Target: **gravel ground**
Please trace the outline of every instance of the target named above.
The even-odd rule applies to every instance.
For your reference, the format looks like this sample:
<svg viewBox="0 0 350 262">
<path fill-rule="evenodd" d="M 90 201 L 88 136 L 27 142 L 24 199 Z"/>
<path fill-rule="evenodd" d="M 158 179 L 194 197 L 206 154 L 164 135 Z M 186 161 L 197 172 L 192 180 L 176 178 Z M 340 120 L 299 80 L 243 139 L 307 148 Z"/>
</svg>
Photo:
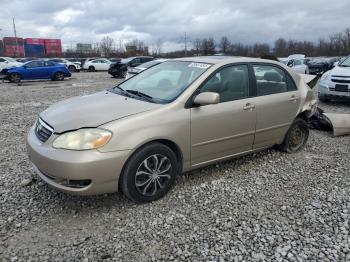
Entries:
<svg viewBox="0 0 350 262">
<path fill-rule="evenodd" d="M 128 201 L 120 193 L 89 197 L 72 196 L 53 190 L 36 178 L 26 156 L 25 143 L 26 132 L 35 121 L 39 113 L 52 103 L 72 96 L 90 93 L 112 86 L 117 82 L 105 73 L 76 73 L 72 78 L 63 82 L 27 82 L 20 86 L 0 82 L 0 145 L 0 261 L 151 261 L 155 260 L 172 261 L 280 261 L 284 260 L 297 261 L 350 261 L 349 219 L 350 215 L 350 163 L 349 159 L 350 137 L 332 138 L 329 133 L 311 130 L 309 142 L 303 151 L 290 155 L 272 149 L 215 165 L 179 176 L 174 187 L 165 198 L 150 204 L 136 205 Z M 320 105 L 327 111 L 350 113 L 350 103 L 329 103 Z"/>
</svg>

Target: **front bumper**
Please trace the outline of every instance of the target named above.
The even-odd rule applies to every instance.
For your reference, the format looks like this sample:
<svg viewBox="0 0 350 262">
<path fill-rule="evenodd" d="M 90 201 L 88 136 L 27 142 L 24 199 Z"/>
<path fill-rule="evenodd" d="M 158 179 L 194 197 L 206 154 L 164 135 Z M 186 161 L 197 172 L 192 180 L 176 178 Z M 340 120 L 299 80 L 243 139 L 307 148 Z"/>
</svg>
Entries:
<svg viewBox="0 0 350 262">
<path fill-rule="evenodd" d="M 43 144 L 35 135 L 33 126 L 29 132 L 27 138 L 27 148 L 29 159 L 34 164 L 34 169 L 41 179 L 56 189 L 72 194 L 79 195 L 91 195 L 114 192 L 118 191 L 118 181 L 124 165 L 131 153 L 131 150 L 102 153 L 97 150 L 75 151 L 70 150 L 56 149 L 51 146 L 53 141 L 58 136 L 53 135 Z"/>
<path fill-rule="evenodd" d="M 319 85 L 318 92 L 318 96 L 323 98 L 334 99 L 339 99 L 346 98 L 344 99 L 350 98 L 350 85 L 348 85 L 348 92 L 344 92 L 334 91 L 336 83 L 329 81 L 322 82 L 322 80 Z M 347 84 L 343 84 L 341 85 L 345 85 Z"/>
</svg>

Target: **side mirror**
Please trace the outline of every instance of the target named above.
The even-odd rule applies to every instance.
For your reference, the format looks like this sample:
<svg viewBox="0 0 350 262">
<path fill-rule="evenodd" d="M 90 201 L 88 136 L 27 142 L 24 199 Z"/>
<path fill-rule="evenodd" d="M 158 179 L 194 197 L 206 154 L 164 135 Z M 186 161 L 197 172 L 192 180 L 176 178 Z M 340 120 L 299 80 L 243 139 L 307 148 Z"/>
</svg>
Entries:
<svg viewBox="0 0 350 262">
<path fill-rule="evenodd" d="M 294 63 L 293 59 L 292 61 L 291 59 L 289 62 L 288 60 L 287 66 L 292 67 L 293 67 Z"/>
<path fill-rule="evenodd" d="M 4 62 L 7 64 L 10 62 L 6 61 Z"/>
<path fill-rule="evenodd" d="M 220 96 L 218 93 L 212 92 L 204 92 L 199 94 L 193 99 L 194 104 L 202 106 L 206 105 L 217 104 L 220 102 Z"/>
</svg>

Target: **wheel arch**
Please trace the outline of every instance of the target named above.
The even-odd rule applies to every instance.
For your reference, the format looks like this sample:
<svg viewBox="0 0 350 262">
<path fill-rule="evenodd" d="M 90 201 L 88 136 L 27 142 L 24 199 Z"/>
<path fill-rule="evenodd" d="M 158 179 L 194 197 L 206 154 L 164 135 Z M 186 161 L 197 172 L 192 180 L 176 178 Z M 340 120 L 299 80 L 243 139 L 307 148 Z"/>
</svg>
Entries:
<svg viewBox="0 0 350 262">
<path fill-rule="evenodd" d="M 183 154 L 179 146 L 173 141 L 169 139 L 161 138 L 159 139 L 154 139 L 146 142 L 140 145 L 134 150 L 132 154 L 131 153 L 125 162 L 121 170 L 121 172 L 118 179 L 118 190 L 120 193 L 121 189 L 120 187 L 121 183 L 122 175 L 124 171 L 126 165 L 132 156 L 138 151 L 144 147 L 153 143 L 159 143 L 164 145 L 170 148 L 175 154 L 177 158 L 178 164 L 180 169 L 180 173 L 182 172 L 183 164 Z"/>
</svg>

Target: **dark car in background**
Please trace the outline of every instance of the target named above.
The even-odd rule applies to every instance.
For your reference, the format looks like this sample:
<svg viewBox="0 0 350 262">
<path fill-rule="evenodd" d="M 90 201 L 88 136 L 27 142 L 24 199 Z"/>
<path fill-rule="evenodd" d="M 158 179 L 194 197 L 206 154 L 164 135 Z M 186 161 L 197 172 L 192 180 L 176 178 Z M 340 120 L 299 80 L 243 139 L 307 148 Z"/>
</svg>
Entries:
<svg viewBox="0 0 350 262">
<path fill-rule="evenodd" d="M 330 69 L 330 65 L 328 61 L 324 58 L 318 58 L 311 60 L 308 62 L 309 72 L 311 74 L 316 75 L 320 75 L 329 70 Z"/>
<path fill-rule="evenodd" d="M 156 59 L 142 64 L 136 67 L 129 67 L 127 71 L 126 77 L 125 78 L 127 79 L 134 76 L 139 73 L 149 68 L 164 62 L 168 60 L 166 59 Z"/>
<path fill-rule="evenodd" d="M 128 67 L 136 67 L 144 63 L 154 60 L 154 58 L 149 56 L 138 56 L 136 57 L 131 57 L 124 59 L 123 59 L 119 62 L 118 62 L 111 64 L 110 69 L 109 67 L 108 73 L 114 77 L 118 77 L 125 78 L 125 77 L 127 73 Z"/>
<path fill-rule="evenodd" d="M 35 60 L 26 63 L 21 66 L 8 69 L 1 71 L 6 74 L 5 79 L 9 80 L 10 82 L 17 83 L 23 80 L 48 79 L 59 81 L 63 81 L 65 77 L 70 77 L 71 73 L 70 72 L 65 65 L 57 63 L 50 61 L 39 60 Z"/>
</svg>

